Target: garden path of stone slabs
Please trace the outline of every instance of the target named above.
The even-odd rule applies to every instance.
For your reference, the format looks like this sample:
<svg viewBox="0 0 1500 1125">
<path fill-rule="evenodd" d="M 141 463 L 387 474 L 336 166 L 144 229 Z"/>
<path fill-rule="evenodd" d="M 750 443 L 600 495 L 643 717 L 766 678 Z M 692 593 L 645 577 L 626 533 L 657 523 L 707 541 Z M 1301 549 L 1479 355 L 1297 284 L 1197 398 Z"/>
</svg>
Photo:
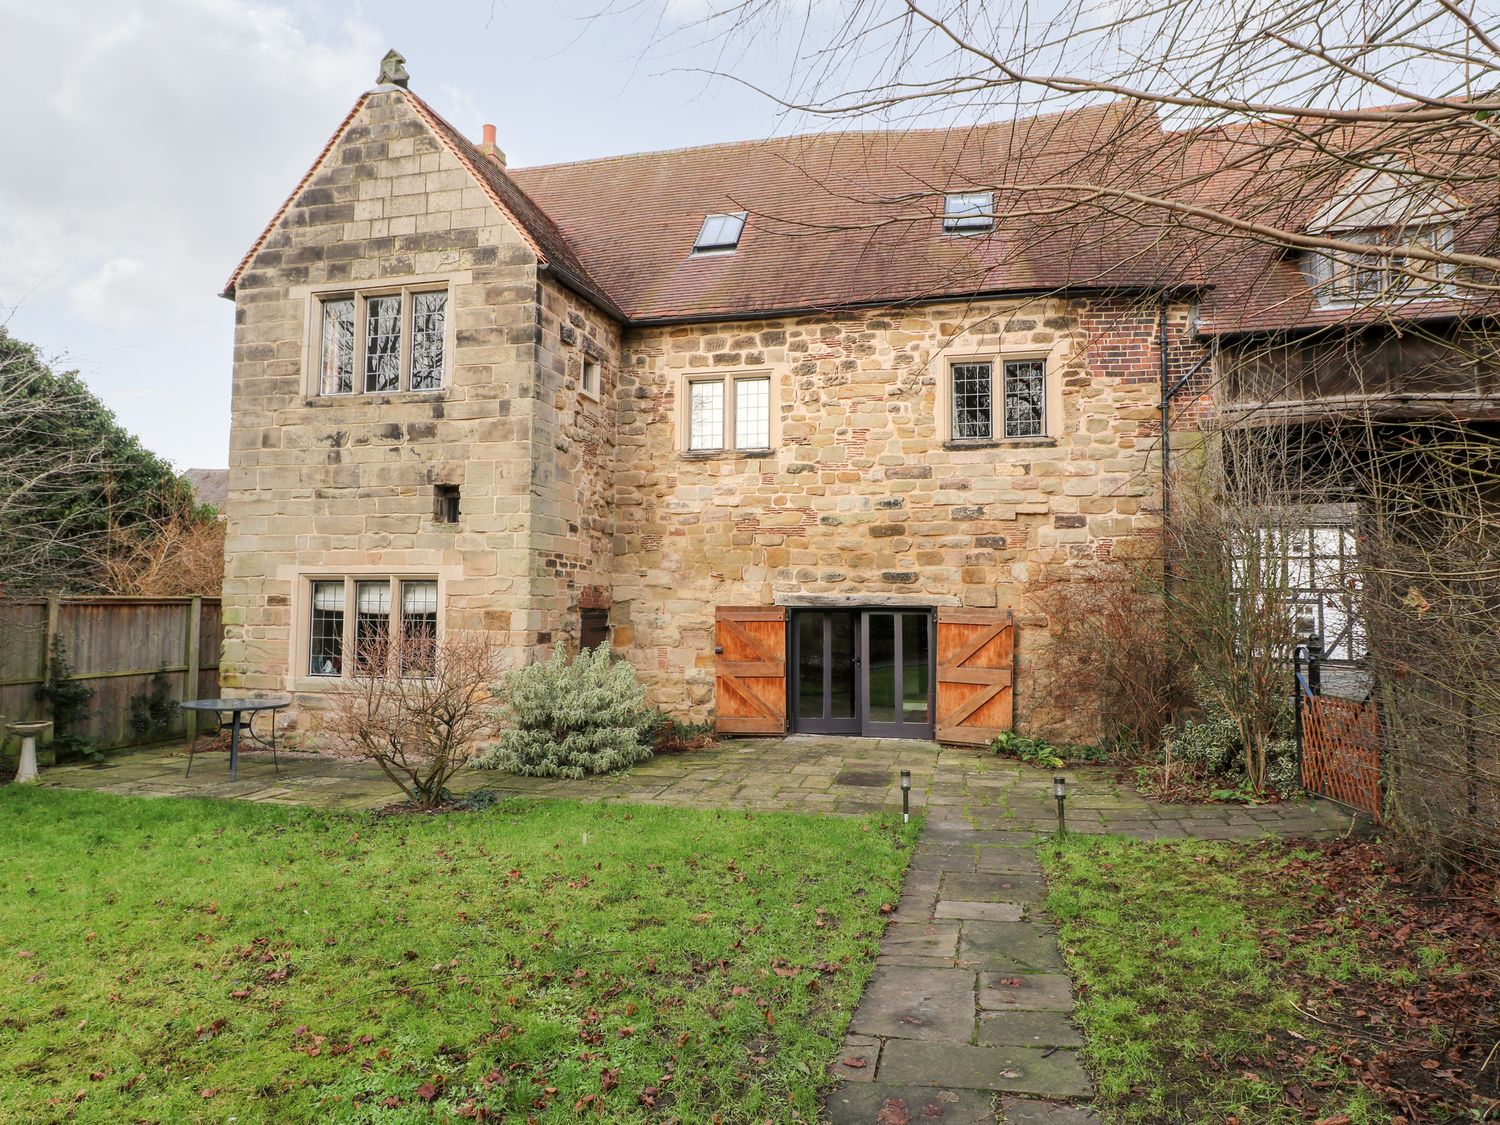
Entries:
<svg viewBox="0 0 1500 1125">
<path fill-rule="evenodd" d="M 913 855 L 903 893 L 883 938 L 875 972 L 857 1008 L 833 1070 L 843 1081 L 826 1102 L 832 1125 L 952 1125 L 975 1122 L 1015 1125 L 1077 1125 L 1098 1120 L 1085 1106 L 1093 1091 L 1079 1058 L 1082 1037 L 1070 1020 L 1072 992 L 1053 930 L 1040 913 L 1045 889 L 1033 833 L 981 830 L 961 821 L 929 821 Z"/>
</svg>

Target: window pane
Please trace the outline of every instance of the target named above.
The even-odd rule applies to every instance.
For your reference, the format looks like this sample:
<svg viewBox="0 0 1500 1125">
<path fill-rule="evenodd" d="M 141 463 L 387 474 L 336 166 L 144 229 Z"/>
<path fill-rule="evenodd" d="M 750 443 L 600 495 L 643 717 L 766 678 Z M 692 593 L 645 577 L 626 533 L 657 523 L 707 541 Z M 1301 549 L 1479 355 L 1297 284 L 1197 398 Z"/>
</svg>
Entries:
<svg viewBox="0 0 1500 1125">
<path fill-rule="evenodd" d="M 690 405 L 690 430 L 689 449 L 694 450 L 715 450 L 724 448 L 724 384 L 720 381 L 691 383 L 689 387 Z"/>
<path fill-rule="evenodd" d="M 952 366 L 954 438 L 960 439 L 989 438 L 993 435 L 991 395 L 992 365 L 988 363 L 965 363 Z"/>
<path fill-rule="evenodd" d="M 414 294 L 412 301 L 411 390 L 438 389 L 442 386 L 444 333 L 447 294 L 443 292 Z"/>
<path fill-rule="evenodd" d="M 402 673 L 419 673 L 431 668 L 436 640 L 437 605 L 437 583 L 430 581 L 408 581 L 401 584 Z"/>
<path fill-rule="evenodd" d="M 829 718 L 846 719 L 855 717 L 855 696 L 856 686 L 858 613 L 836 612 L 831 615 L 830 636 L 830 675 Z"/>
<path fill-rule="evenodd" d="M 376 648 L 384 644 L 388 636 L 390 619 L 390 582 L 382 580 L 356 583 L 355 662 L 362 667 L 366 666 Z"/>
<path fill-rule="evenodd" d="M 730 250 L 736 247 L 741 236 L 746 216 L 745 212 L 710 214 L 705 219 L 693 248 L 695 252 L 714 250 Z"/>
<path fill-rule="evenodd" d="M 868 717 L 871 722 L 892 723 L 899 721 L 896 696 L 896 679 L 897 675 L 895 627 L 896 615 L 891 613 L 870 613 L 867 618 L 868 640 L 868 672 L 867 697 Z"/>
<path fill-rule="evenodd" d="M 825 704 L 824 699 L 824 614 L 809 612 L 797 616 L 798 627 L 797 645 L 798 651 L 797 684 L 799 718 L 820 719 L 824 717 Z"/>
<path fill-rule="evenodd" d="M 354 335 L 354 300 L 350 298 L 323 302 L 321 377 L 321 394 L 345 394 L 353 391 Z"/>
<path fill-rule="evenodd" d="M 945 198 L 943 228 L 945 232 L 986 231 L 993 227 L 993 194 L 989 192 L 949 193 Z"/>
<path fill-rule="evenodd" d="M 399 389 L 401 296 L 397 295 L 368 298 L 366 306 L 366 332 L 365 391 L 395 391 Z"/>
<path fill-rule="evenodd" d="M 309 673 L 316 676 L 337 676 L 341 674 L 343 661 L 344 583 L 339 581 L 313 582 Z"/>
<path fill-rule="evenodd" d="M 902 676 L 902 710 L 900 721 L 908 723 L 926 723 L 929 719 L 929 650 L 928 617 L 924 614 L 903 614 L 901 630 Z"/>
<path fill-rule="evenodd" d="M 1041 361 L 1006 362 L 1004 369 L 1005 432 L 1007 437 L 1022 437 L 1041 436 L 1044 432 L 1045 364 Z"/>
<path fill-rule="evenodd" d="M 761 449 L 769 447 L 769 378 L 737 379 L 735 409 L 736 447 L 744 449 Z"/>
</svg>

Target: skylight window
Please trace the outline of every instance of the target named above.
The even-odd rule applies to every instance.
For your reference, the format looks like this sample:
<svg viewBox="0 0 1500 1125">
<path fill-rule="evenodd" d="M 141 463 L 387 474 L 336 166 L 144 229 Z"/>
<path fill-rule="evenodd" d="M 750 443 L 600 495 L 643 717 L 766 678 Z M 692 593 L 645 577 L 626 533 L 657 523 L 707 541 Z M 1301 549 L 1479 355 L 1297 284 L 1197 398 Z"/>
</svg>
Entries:
<svg viewBox="0 0 1500 1125">
<path fill-rule="evenodd" d="M 993 229 L 993 192 L 948 193 L 945 197 L 942 231 L 946 234 L 967 234 L 987 232 Z"/>
<path fill-rule="evenodd" d="M 692 249 L 693 254 L 730 253 L 737 248 L 747 216 L 746 211 L 731 213 L 708 214 L 704 222 Z"/>
</svg>

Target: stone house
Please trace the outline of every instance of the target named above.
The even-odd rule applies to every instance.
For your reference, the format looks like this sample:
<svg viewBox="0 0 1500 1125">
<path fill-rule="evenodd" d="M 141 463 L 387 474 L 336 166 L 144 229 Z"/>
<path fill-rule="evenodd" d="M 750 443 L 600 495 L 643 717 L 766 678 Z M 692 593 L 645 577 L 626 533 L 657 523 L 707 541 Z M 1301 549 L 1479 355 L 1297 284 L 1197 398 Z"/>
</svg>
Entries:
<svg viewBox="0 0 1500 1125">
<path fill-rule="evenodd" d="M 1084 160 L 1117 106 L 968 129 L 824 135 L 647 154 L 530 169 L 509 169 L 490 126 L 474 144 L 399 82 L 364 93 L 228 281 L 236 315 L 222 677 L 228 691 L 289 691 L 311 722 L 368 630 L 487 630 L 520 663 L 552 647 L 607 644 L 637 667 L 656 704 L 735 732 L 825 731 L 983 741 L 1015 722 L 1052 735 L 1080 734 L 1088 710 L 1049 677 L 1036 591 L 1094 562 L 1153 553 L 1160 501 L 1160 419 L 1164 387 L 1189 401 L 1204 394 L 1211 313 L 1193 263 L 1153 236 L 1107 219 L 1027 236 L 995 230 L 993 176 L 1044 174 L 1049 162 Z"/>
</svg>

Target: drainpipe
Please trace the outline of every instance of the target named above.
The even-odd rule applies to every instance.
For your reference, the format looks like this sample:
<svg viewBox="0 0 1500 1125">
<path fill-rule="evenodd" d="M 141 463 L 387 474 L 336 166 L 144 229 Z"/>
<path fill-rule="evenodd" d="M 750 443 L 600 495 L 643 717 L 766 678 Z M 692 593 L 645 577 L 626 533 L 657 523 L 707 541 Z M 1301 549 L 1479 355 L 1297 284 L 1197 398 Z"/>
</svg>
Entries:
<svg viewBox="0 0 1500 1125">
<path fill-rule="evenodd" d="M 1161 524 L 1164 552 L 1164 584 L 1171 579 L 1171 564 L 1165 553 L 1171 506 L 1171 449 L 1170 432 L 1172 403 L 1175 397 L 1210 361 L 1212 353 L 1207 351 L 1193 366 L 1174 382 L 1171 378 L 1168 350 L 1168 299 L 1164 292 L 1160 297 L 1158 343 L 1159 349 L 1160 411 L 1162 467 L 1161 472 Z"/>
<path fill-rule="evenodd" d="M 1170 420 L 1171 401 L 1174 391 L 1169 382 L 1168 339 L 1168 296 L 1163 292 L 1159 298 L 1159 374 L 1161 429 L 1161 524 L 1164 553 L 1164 579 L 1170 579 L 1171 563 L 1166 553 L 1168 524 L 1170 508 L 1170 471 L 1171 467 Z"/>
</svg>

